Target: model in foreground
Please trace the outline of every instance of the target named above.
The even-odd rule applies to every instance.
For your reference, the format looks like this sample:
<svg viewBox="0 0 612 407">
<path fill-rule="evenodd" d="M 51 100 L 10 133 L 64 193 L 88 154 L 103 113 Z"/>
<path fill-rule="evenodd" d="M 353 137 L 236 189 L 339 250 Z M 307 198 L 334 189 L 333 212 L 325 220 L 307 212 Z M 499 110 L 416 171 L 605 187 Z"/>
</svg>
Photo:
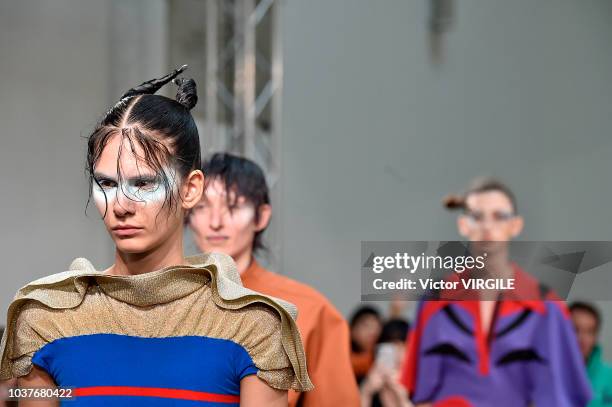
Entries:
<svg viewBox="0 0 612 407">
<path fill-rule="evenodd" d="M 302 391 L 311 389 L 302 344 L 295 322 L 296 307 L 244 288 L 231 257 L 220 254 L 183 257 L 183 223 L 186 212 L 201 200 L 205 176 L 201 171 L 199 136 L 191 111 L 197 100 L 195 84 L 191 79 L 176 79 L 185 66 L 162 78 L 149 81 L 127 92 L 103 118 L 88 139 L 87 163 L 93 200 L 116 247 L 114 264 L 100 272 L 85 258 L 73 260 L 70 270 L 34 281 L 20 290 L 9 308 L 7 330 L 2 340 L 0 379 L 18 378 L 19 387 L 44 387 L 73 388 L 69 393 L 77 399 L 64 402 L 74 407 L 95 405 L 136 406 L 186 405 L 287 406 L 287 389 Z M 172 79 L 179 87 L 176 100 L 153 94 Z M 58 404 L 58 398 L 45 401 L 21 401 L 20 405 L 50 406 Z"/>
</svg>

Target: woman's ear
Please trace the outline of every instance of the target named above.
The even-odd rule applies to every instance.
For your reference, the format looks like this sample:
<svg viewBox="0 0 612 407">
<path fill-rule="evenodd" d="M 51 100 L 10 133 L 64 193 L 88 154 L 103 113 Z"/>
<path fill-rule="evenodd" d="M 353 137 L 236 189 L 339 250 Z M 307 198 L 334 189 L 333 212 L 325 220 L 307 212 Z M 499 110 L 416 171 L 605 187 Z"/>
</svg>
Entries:
<svg viewBox="0 0 612 407">
<path fill-rule="evenodd" d="M 511 232 L 512 238 L 514 238 L 518 236 L 522 231 L 524 226 L 524 220 L 522 216 L 516 215 L 511 221 Z"/>
<path fill-rule="evenodd" d="M 201 200 L 204 189 L 204 184 L 205 178 L 203 172 L 200 170 L 192 170 L 187 176 L 182 186 L 181 194 L 182 196 L 182 207 L 185 209 L 191 209 Z"/>
<path fill-rule="evenodd" d="M 272 208 L 270 204 L 264 204 L 259 207 L 258 212 L 259 210 L 259 216 L 258 221 L 256 225 L 256 231 L 258 232 L 264 230 L 268 225 L 270 221 L 272 212 Z"/>
<path fill-rule="evenodd" d="M 467 238 L 470 230 L 469 219 L 464 215 L 460 215 L 457 219 L 457 226 L 459 234 L 463 237 Z"/>
</svg>

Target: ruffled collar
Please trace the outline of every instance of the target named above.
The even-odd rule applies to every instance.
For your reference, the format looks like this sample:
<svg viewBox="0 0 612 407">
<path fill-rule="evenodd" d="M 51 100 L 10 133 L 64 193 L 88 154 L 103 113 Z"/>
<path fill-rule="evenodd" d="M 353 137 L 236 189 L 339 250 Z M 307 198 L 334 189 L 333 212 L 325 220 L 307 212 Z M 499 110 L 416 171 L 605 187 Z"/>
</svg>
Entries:
<svg viewBox="0 0 612 407">
<path fill-rule="evenodd" d="M 189 295 L 206 285 L 210 284 L 212 273 L 218 270 L 221 276 L 235 284 L 241 285 L 240 277 L 231 262 L 226 262 L 225 267 L 218 267 L 219 259 L 209 254 L 201 254 L 184 258 L 188 265 L 178 265 L 168 266 L 155 271 L 134 275 L 115 275 L 107 274 L 97 270 L 87 258 L 76 258 L 71 264 L 67 274 L 76 274 L 82 279 L 86 276 L 89 284 L 96 285 L 107 295 L 117 300 L 138 306 L 148 306 L 172 301 Z"/>
</svg>

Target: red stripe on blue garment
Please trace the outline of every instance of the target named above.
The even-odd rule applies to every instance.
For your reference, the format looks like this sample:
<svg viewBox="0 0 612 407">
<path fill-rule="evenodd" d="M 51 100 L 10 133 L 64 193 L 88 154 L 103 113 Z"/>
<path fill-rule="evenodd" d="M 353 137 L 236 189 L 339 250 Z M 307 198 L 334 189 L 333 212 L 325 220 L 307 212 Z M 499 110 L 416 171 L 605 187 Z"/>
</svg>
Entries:
<svg viewBox="0 0 612 407">
<path fill-rule="evenodd" d="M 432 407 L 472 407 L 472 405 L 468 400 L 464 398 L 459 396 L 454 396 L 456 397 L 451 397 L 434 403 Z"/>
<path fill-rule="evenodd" d="M 227 395 L 188 390 L 163 388 L 143 387 L 121 386 L 98 386 L 94 387 L 81 387 L 74 390 L 75 397 L 96 396 L 139 396 L 163 398 L 224 403 L 239 403 L 241 397 L 234 395 Z"/>
</svg>

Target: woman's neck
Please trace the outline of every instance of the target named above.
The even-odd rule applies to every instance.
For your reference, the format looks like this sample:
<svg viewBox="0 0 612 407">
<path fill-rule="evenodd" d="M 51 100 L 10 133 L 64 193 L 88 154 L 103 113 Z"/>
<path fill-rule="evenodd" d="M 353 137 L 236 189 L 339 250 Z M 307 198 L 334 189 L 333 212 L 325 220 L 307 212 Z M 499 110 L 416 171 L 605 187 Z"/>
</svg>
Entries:
<svg viewBox="0 0 612 407">
<path fill-rule="evenodd" d="M 511 262 L 506 252 L 487 257 L 485 271 L 485 275 L 481 277 L 502 280 L 506 280 L 514 276 L 514 270 Z M 482 303 L 488 302 L 491 304 L 480 304 L 491 311 L 491 315 L 496 301 L 499 299 L 500 291 L 493 289 L 487 289 L 479 291 L 479 296 Z M 487 327 L 489 322 L 485 322 Z"/>
<path fill-rule="evenodd" d="M 243 274 L 250 266 L 253 260 L 253 252 L 250 248 L 234 257 L 234 261 L 236 264 L 239 274 Z"/>
<path fill-rule="evenodd" d="M 185 263 L 183 252 L 182 232 L 176 233 L 159 246 L 148 251 L 140 253 L 126 253 L 117 249 L 115 253 L 115 264 L 104 272 L 108 274 L 119 275 L 135 275 L 150 272 L 174 265 L 180 265 Z"/>
<path fill-rule="evenodd" d="M 510 259 L 505 255 L 498 255 L 496 256 L 491 256 L 486 260 L 486 264 L 485 271 L 488 278 L 510 278 L 513 276 L 514 272 Z"/>
</svg>

